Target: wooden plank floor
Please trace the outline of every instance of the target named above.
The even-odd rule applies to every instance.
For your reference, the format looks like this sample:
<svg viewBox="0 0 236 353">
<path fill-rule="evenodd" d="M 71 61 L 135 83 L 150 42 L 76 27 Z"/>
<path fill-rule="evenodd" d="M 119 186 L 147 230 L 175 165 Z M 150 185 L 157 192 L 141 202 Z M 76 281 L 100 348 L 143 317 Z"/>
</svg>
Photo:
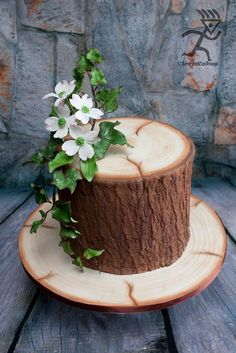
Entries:
<svg viewBox="0 0 236 353">
<path fill-rule="evenodd" d="M 217 210 L 226 226 L 229 233 L 228 252 L 223 270 L 214 282 L 201 294 L 169 309 L 156 312 L 133 314 L 107 314 L 79 309 L 63 303 L 43 293 L 29 280 L 21 266 L 18 258 L 17 239 L 18 233 L 24 220 L 35 206 L 33 198 L 28 192 L 0 190 L 0 338 L 0 353 L 7 353 L 75 353 L 139 353 L 143 352 L 154 353 L 236 353 L 236 240 L 236 223 L 235 219 L 236 201 L 236 187 L 229 181 L 217 178 L 210 178 L 193 181 L 193 193 L 203 199 Z"/>
</svg>

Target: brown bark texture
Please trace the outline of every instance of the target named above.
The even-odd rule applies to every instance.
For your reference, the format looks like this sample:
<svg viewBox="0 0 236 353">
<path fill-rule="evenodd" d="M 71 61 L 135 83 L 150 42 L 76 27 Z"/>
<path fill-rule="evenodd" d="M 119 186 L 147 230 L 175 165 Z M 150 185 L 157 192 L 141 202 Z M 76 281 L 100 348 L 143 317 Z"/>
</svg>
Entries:
<svg viewBox="0 0 236 353">
<path fill-rule="evenodd" d="M 71 201 L 73 217 L 78 220 L 78 228 L 81 233 L 80 237 L 70 242 L 76 255 L 82 257 L 84 266 L 114 274 L 131 274 L 149 271 L 172 264 L 181 256 L 189 240 L 189 223 L 191 179 L 193 155 L 193 150 L 182 164 L 170 171 L 136 179 L 115 179 L 95 180 L 90 183 L 83 180 L 78 182 L 75 192 L 71 195 L 67 191 L 60 192 L 60 199 Z M 88 260 L 83 258 L 83 248 L 105 249 L 104 253 L 99 257 Z"/>
</svg>

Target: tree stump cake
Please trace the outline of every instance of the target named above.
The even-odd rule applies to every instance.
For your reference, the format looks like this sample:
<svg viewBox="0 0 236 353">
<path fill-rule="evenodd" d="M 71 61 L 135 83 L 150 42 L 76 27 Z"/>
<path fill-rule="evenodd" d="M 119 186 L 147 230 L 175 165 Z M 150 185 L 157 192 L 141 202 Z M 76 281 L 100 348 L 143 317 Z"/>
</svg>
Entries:
<svg viewBox="0 0 236 353">
<path fill-rule="evenodd" d="M 149 271 L 172 264 L 181 256 L 189 240 L 189 225 L 190 197 L 192 165 L 194 154 L 194 146 L 190 139 L 174 127 L 163 123 L 143 118 L 133 117 L 108 119 L 114 121 L 118 120 L 122 123 L 116 128 L 124 133 L 133 148 L 126 146 L 115 146 L 111 147 L 104 158 L 98 162 L 98 172 L 91 183 L 84 180 L 78 182 L 76 190 L 71 196 L 69 192 L 61 191 L 59 197 L 63 200 L 70 200 L 72 207 L 72 215 L 78 222 L 78 228 L 81 233 L 79 238 L 70 241 L 76 256 L 81 256 L 85 266 L 91 268 L 114 274 L 133 274 Z M 86 261 L 82 255 L 82 248 L 106 249 L 101 256 Z"/>
</svg>

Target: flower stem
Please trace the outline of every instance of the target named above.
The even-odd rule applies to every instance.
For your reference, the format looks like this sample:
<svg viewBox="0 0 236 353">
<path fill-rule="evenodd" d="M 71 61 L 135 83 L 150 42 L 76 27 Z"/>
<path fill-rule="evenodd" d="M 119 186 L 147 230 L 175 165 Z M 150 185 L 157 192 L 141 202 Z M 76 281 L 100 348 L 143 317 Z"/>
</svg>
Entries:
<svg viewBox="0 0 236 353">
<path fill-rule="evenodd" d="M 96 99 L 96 91 L 98 87 L 99 86 L 95 86 L 95 88 L 91 83 L 91 77 L 88 71 L 86 71 L 86 72 L 88 76 L 91 87 L 91 89 L 92 93 L 95 106 L 96 109 L 98 106 Z M 94 130 L 95 124 L 96 124 L 96 120 L 94 118 L 92 122 L 92 124 L 90 121 L 91 125 L 91 131 Z"/>
</svg>

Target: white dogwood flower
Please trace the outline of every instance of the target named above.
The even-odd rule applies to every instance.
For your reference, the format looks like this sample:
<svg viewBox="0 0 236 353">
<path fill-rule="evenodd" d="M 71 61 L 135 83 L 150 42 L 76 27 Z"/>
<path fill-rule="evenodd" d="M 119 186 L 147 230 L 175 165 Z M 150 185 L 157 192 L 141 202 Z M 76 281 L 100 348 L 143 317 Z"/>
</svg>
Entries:
<svg viewBox="0 0 236 353">
<path fill-rule="evenodd" d="M 74 91 L 76 85 L 74 80 L 68 83 L 66 80 L 64 80 L 60 82 L 55 86 L 55 93 L 50 93 L 44 96 L 42 99 L 47 99 L 45 98 L 53 97 L 57 98 L 54 104 L 55 106 L 59 106 L 64 100 L 65 99 Z"/>
<path fill-rule="evenodd" d="M 85 161 L 86 160 L 92 158 L 94 154 L 94 150 L 92 146 L 92 144 L 94 144 L 100 140 L 98 137 L 98 132 L 96 131 L 92 131 L 84 132 L 84 131 L 81 127 L 74 125 L 70 127 L 70 134 L 73 139 L 74 140 L 69 140 L 63 143 L 62 148 L 62 150 L 66 152 L 67 155 L 72 156 L 78 153 L 81 160 Z"/>
<path fill-rule="evenodd" d="M 85 94 L 81 97 L 77 94 L 73 94 L 71 99 L 70 100 L 71 105 L 79 110 L 75 113 L 75 118 L 79 120 L 84 124 L 88 123 L 90 118 L 95 119 L 100 119 L 103 114 L 104 114 L 100 109 L 96 108 L 93 107 L 93 102 L 91 98 L 89 98 L 87 94 Z"/>
<path fill-rule="evenodd" d="M 74 115 L 70 116 L 70 111 L 69 106 L 65 105 L 63 106 L 58 106 L 57 111 L 58 117 L 51 116 L 45 120 L 46 128 L 49 131 L 53 132 L 55 131 L 54 137 L 57 138 L 62 138 L 66 136 L 71 125 L 75 123 L 75 117 Z"/>
</svg>

